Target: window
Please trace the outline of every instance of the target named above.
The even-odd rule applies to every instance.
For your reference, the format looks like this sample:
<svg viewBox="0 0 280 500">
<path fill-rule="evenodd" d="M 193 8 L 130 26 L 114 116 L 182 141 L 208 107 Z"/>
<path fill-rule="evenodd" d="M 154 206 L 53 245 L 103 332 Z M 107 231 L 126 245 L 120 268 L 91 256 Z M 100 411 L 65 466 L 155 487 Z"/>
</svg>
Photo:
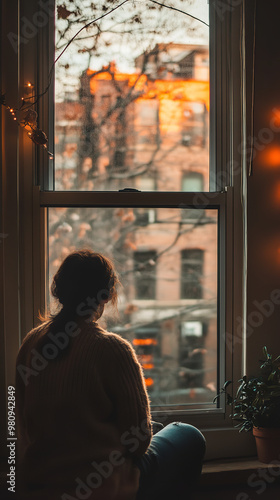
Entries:
<svg viewBox="0 0 280 500">
<path fill-rule="evenodd" d="M 206 147 L 208 139 L 207 137 L 208 119 L 208 114 L 207 109 L 205 103 L 194 102 L 192 103 L 188 102 L 184 104 L 183 110 L 182 131 L 182 144 L 185 146 L 192 146 L 202 148 L 202 149 Z"/>
<path fill-rule="evenodd" d="M 193 171 L 188 172 L 184 172 L 182 179 L 182 191 L 187 192 L 198 192 L 203 191 L 203 188 L 205 180 L 203 175 L 199 172 Z M 205 216 L 205 212 L 202 210 L 190 209 L 192 210 L 182 211 L 182 219 L 185 220 L 189 219 L 192 220 L 197 219 L 202 221 Z"/>
<path fill-rule="evenodd" d="M 205 338 L 207 335 L 207 324 L 197 321 L 186 321 L 181 324 L 180 351 L 181 380 L 181 384 L 186 383 L 189 385 L 193 393 L 195 393 L 196 387 L 200 387 L 203 385 L 203 381 L 205 369 L 204 362 L 205 342 Z"/>
<path fill-rule="evenodd" d="M 181 272 L 182 276 L 181 287 L 181 298 L 192 299 L 202 299 L 203 284 L 203 261 L 204 251 L 199 249 L 186 249 L 181 252 Z"/>
<path fill-rule="evenodd" d="M 156 260 L 155 262 L 156 255 L 156 251 L 139 251 L 134 253 L 134 276 L 135 298 L 148 300 L 155 299 L 156 295 Z"/>
<path fill-rule="evenodd" d="M 111 100 L 112 102 L 111 94 L 106 94 L 108 95 L 101 95 L 101 108 L 104 114 L 105 117 L 106 115 L 111 106 Z"/>
<path fill-rule="evenodd" d="M 195 43 L 190 35 L 181 36 L 185 21 L 174 11 L 174 25 L 168 26 L 169 11 L 156 8 L 144 33 L 139 32 L 138 22 L 132 21 L 126 37 L 130 50 L 130 57 L 123 48 L 123 40 L 107 20 L 101 23 L 97 46 L 93 51 L 87 43 L 79 40 L 72 42 L 72 52 L 81 54 L 83 50 L 94 56 L 89 66 L 86 56 L 83 64 L 68 67 L 66 54 L 58 61 L 56 69 L 56 102 L 64 106 L 71 87 L 74 95 L 71 102 L 81 106 L 81 112 L 71 130 L 75 135 L 75 156 L 71 157 L 72 162 L 71 177 L 65 169 L 57 169 L 56 153 L 52 167 L 55 185 L 55 191 L 46 195 L 46 200 L 53 194 L 59 203 L 48 207 L 49 247 L 49 279 L 69 249 L 86 246 L 108 254 L 116 263 L 123 286 L 121 294 L 120 317 L 118 321 L 111 319 L 110 314 L 105 318 L 111 329 L 121 334 L 142 349 L 140 356 L 153 356 L 151 363 L 142 361 L 153 408 L 163 407 L 180 408 L 191 404 L 214 408 L 210 387 L 219 385 L 217 363 L 218 287 L 222 286 L 218 279 L 219 233 L 224 209 L 223 195 L 214 203 L 196 200 L 193 193 L 201 192 L 209 187 L 209 142 L 208 137 L 209 75 L 207 65 L 201 65 L 201 57 L 209 60 L 209 42 L 208 27 L 189 21 L 197 35 Z M 197 317 L 205 324 L 211 320 L 213 325 L 205 331 L 206 345 L 211 346 L 211 361 L 206 348 L 200 379 L 181 375 L 181 324 L 195 321 Z M 58 17 L 56 21 L 57 48 L 67 42 L 66 20 Z M 187 255 L 185 249 L 196 245 L 198 241 L 207 248 L 205 268 L 198 249 Z M 193 4 L 207 22 L 208 8 L 203 0 L 196 0 Z M 124 19 L 121 11 L 116 11 L 116 17 L 121 27 Z M 110 50 L 106 51 L 108 29 L 110 33 Z M 139 14 L 143 24 L 149 11 Z M 144 48 L 145 37 L 149 42 L 149 50 Z M 119 51 L 113 62 L 112 51 Z M 146 368 L 153 364 L 153 373 Z M 71 7 L 75 16 L 75 1 Z M 67 156 L 66 146 L 61 154 Z M 154 38 L 157 30 L 161 38 Z M 193 379 L 200 385 L 193 387 Z M 203 298 L 203 309 L 198 302 Z M 186 144 L 190 148 L 186 157 Z M 56 131 L 58 114 L 55 118 Z"/>
<path fill-rule="evenodd" d="M 56 154 L 50 161 L 42 148 L 36 148 L 36 162 L 32 143 L 23 134 L 20 139 L 21 157 L 20 179 L 22 260 L 20 264 L 21 286 L 21 315 L 22 333 L 30 330 L 48 298 L 48 282 L 65 255 L 73 249 L 85 246 L 112 254 L 122 277 L 125 292 L 120 297 L 121 320 L 117 324 L 108 316 L 108 325 L 131 341 L 154 339 L 153 347 L 140 353 L 146 376 L 154 381 L 149 387 L 154 415 L 160 418 L 162 412 L 174 421 L 174 416 L 214 427 L 228 425 L 223 401 L 213 406 L 213 395 L 226 378 L 231 378 L 232 371 L 230 347 L 226 341 L 234 328 L 233 321 L 242 314 L 242 275 L 231 268 L 232 261 L 242 262 L 242 242 L 240 196 L 240 176 L 233 172 L 234 156 L 241 141 L 239 132 L 241 71 L 239 50 L 241 6 L 226 14 L 222 24 L 212 0 L 210 4 L 210 48 L 207 26 L 190 25 L 197 37 L 196 41 L 182 38 L 182 22 L 186 28 L 186 18 L 174 17 L 166 38 L 158 25 L 152 39 L 141 45 L 142 23 L 130 39 L 122 30 L 123 17 L 118 18 L 120 30 L 116 37 L 125 49 L 121 55 L 122 63 L 117 60 L 119 46 L 106 35 L 98 57 L 89 58 L 87 50 L 95 35 L 93 27 L 90 42 L 79 40 L 59 60 L 56 69 L 54 121 L 51 91 L 38 104 L 40 126 L 49 136 L 48 149 Z M 26 46 L 22 43 L 20 57 L 24 64 L 24 79 L 33 83 L 39 78 L 40 92 L 47 87 L 49 69 L 53 60 L 51 15 L 48 22 Z M 136 298 L 134 255 L 143 252 L 156 252 L 149 273 L 155 273 L 153 299 Z M 181 263 L 192 259 L 195 269 L 202 274 L 201 298 L 184 298 Z M 146 136 L 156 130 L 156 139 L 143 143 L 137 128 L 138 113 L 137 107 L 141 99 L 146 102 L 141 113 L 152 120 Z M 17 159 L 13 155 L 7 174 L 16 187 L 11 196 L 9 215 L 10 227 L 18 227 L 13 210 L 17 203 Z M 207 1 L 193 1 L 194 13 L 208 22 Z M 199 257 L 183 259 L 183 251 L 204 249 L 202 271 L 198 269 Z M 68 20 L 60 18 L 57 22 L 57 45 L 64 46 L 63 32 Z M 22 15 L 33 16 L 39 6 L 31 1 L 28 8 L 22 1 Z M 40 68 L 35 67 L 32 56 L 38 48 Z M 182 376 L 189 370 L 201 370 L 198 377 Z M 84 15 L 92 19 L 89 4 L 85 3 Z M 9 319 L 9 330 L 19 332 L 12 323 L 16 317 Z M 209 47 L 211 56 L 210 85 L 208 78 Z M 233 302 L 231 295 L 233 275 L 236 294 Z M 232 218 L 232 195 L 235 202 L 236 217 Z M 170 13 L 161 8 L 165 20 L 170 18 Z M 141 122 L 142 134 L 149 127 Z M 196 219 L 189 215 L 194 211 L 200 216 Z M 231 253 L 233 233 L 235 253 Z"/>
<path fill-rule="evenodd" d="M 159 118 L 159 100 L 154 98 L 147 99 L 138 99 L 135 103 L 136 110 L 135 111 L 135 131 L 136 141 L 139 145 L 140 148 L 140 144 L 159 144 L 160 139 Z"/>
<path fill-rule="evenodd" d="M 187 172 L 183 174 L 182 183 L 182 191 L 187 192 L 191 191 L 192 192 L 198 192 L 203 191 L 204 181 L 203 174 L 199 173 L 200 172 L 190 171 L 192 172 Z"/>
</svg>

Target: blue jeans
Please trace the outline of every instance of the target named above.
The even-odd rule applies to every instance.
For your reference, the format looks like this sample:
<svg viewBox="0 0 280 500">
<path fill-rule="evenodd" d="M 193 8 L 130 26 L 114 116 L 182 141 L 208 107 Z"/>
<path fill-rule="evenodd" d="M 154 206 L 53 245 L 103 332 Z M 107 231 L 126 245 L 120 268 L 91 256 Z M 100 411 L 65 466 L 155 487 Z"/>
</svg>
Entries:
<svg viewBox="0 0 280 500">
<path fill-rule="evenodd" d="M 191 498 L 192 491 L 199 479 L 201 472 L 203 459 L 205 451 L 205 441 L 204 437 L 199 430 L 190 425 L 177 422 L 168 425 L 153 436 L 150 446 L 144 456 L 137 460 L 136 464 L 140 470 L 140 483 L 137 496 L 137 500 L 157 500 L 168 499 L 185 500 Z"/>
</svg>

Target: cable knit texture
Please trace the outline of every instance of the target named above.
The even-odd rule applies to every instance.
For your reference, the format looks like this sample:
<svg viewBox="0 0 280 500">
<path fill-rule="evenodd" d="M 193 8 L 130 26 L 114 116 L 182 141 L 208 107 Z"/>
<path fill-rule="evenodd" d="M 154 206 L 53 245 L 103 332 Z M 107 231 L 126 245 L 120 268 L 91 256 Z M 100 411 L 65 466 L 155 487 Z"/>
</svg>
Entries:
<svg viewBox="0 0 280 500">
<path fill-rule="evenodd" d="M 95 323 L 82 325 L 80 333 L 70 340 L 70 345 L 62 355 L 50 360 L 39 358 L 41 338 L 48 333 L 48 327 L 43 325 L 31 331 L 25 338 L 18 354 L 16 377 L 17 424 L 20 480 L 21 490 L 27 499 L 56 500 L 90 499 L 99 500 L 131 500 L 135 498 L 139 482 L 139 469 L 133 465 L 133 458 L 143 455 L 149 446 L 152 434 L 150 409 L 141 366 L 130 343 L 114 333 L 108 333 Z"/>
</svg>

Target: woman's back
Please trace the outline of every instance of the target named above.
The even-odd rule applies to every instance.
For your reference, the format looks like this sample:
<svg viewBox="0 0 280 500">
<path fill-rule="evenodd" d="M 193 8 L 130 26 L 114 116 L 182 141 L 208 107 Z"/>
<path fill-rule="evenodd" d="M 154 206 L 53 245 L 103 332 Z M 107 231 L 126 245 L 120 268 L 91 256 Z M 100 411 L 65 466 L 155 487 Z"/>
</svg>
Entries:
<svg viewBox="0 0 280 500">
<path fill-rule="evenodd" d="M 54 276 L 51 289 L 53 295 L 60 303 L 60 311 L 27 335 L 20 349 L 17 359 L 16 384 L 17 408 L 18 457 L 21 497 L 25 500 L 132 500 L 137 499 L 162 500 L 168 491 L 169 498 L 178 490 L 178 497 L 185 498 L 200 474 L 205 445 L 204 437 L 197 429 L 186 424 L 171 423 L 156 435 L 149 446 L 152 436 L 150 407 L 143 372 L 132 346 L 118 335 L 104 331 L 96 322 L 102 316 L 106 302 L 116 303 L 118 279 L 110 260 L 100 254 L 86 250 L 82 250 L 68 255 Z"/>
<path fill-rule="evenodd" d="M 134 499 L 138 486 L 138 470 L 133 466 L 132 457 L 142 455 L 149 445 L 151 434 L 149 407 L 140 366 L 129 343 L 117 335 L 105 332 L 95 323 L 82 322 L 76 329 L 72 327 L 72 336 L 63 354 L 60 347 L 67 343 L 66 334 L 56 335 L 56 342 L 50 342 L 48 347 L 49 325 L 42 326 L 29 333 L 18 355 L 17 369 L 18 425 L 20 436 L 20 455 L 23 490 L 34 490 L 34 498 L 46 489 L 46 498 L 72 498 L 61 494 L 67 493 L 77 498 L 78 490 L 84 491 L 84 498 L 90 498 L 91 490 L 95 499 Z M 141 438 L 135 438 L 133 427 L 142 429 Z M 45 349 L 41 350 L 43 337 Z"/>
</svg>

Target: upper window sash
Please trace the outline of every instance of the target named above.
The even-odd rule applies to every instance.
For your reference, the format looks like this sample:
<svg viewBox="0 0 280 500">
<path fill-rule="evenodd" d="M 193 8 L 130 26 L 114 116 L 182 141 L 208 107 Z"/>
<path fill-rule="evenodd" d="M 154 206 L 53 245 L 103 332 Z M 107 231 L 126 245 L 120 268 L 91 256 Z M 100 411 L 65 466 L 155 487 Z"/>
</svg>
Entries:
<svg viewBox="0 0 280 500">
<path fill-rule="evenodd" d="M 55 175 L 54 166 L 54 162 L 48 159 L 45 154 L 45 158 L 42 159 L 44 164 L 43 169 L 40 168 L 40 172 L 38 178 L 38 184 L 40 184 L 41 190 L 48 191 L 52 191 L 54 188 L 54 179 Z M 191 108 L 185 111 L 185 113 L 190 112 L 194 114 L 195 123 L 200 120 L 201 122 L 201 126 L 205 132 L 202 133 L 207 133 L 208 125 L 206 126 L 205 120 L 203 117 L 204 112 L 202 112 L 200 108 L 198 110 L 198 106 L 202 107 L 201 103 L 192 102 L 194 103 L 190 103 Z M 53 136 L 53 116 L 51 116 L 51 119 L 49 132 L 49 136 Z M 53 98 L 53 94 L 51 88 L 48 96 L 49 102 L 49 106 L 53 106 L 51 102 Z M 54 40 L 54 27 L 50 25 L 50 40 Z M 126 184 L 121 187 L 130 187 L 129 178 Z M 108 90 L 105 88 L 103 97 L 107 97 Z M 137 115 L 137 100 L 135 103 L 135 114 Z M 179 181 L 177 189 L 180 190 L 180 181 Z M 172 159 L 172 163 L 176 162 L 176 158 Z M 181 144 L 183 145 L 181 136 L 178 140 L 180 139 Z M 208 8 L 206 0 L 205 1 L 205 7 Z M 52 67 L 51 66 L 52 61 L 50 61 L 48 66 Z M 186 151 L 186 146 L 184 146 L 184 155 Z M 208 185 L 208 178 L 207 181 L 203 183 Z M 198 82 L 201 86 L 204 82 Z M 182 121 L 182 132 L 184 125 Z M 209 95 L 206 100 L 205 102 L 209 100 Z M 194 109 L 192 109 L 192 105 L 195 105 Z M 136 184 L 135 187 L 141 189 Z M 163 189 L 159 187 L 158 189 L 165 190 L 164 187 Z M 158 121 L 158 115 L 155 120 Z M 184 19 L 183 13 L 181 18 Z M 197 23 L 198 28 L 201 26 Z M 52 49 L 54 52 L 54 44 Z M 180 134 L 178 131 L 178 138 Z M 149 132 L 149 138 L 151 135 Z M 209 108 L 209 103 L 207 105 Z M 46 122 L 46 127 L 48 125 Z"/>
<path fill-rule="evenodd" d="M 240 149 L 243 118 L 242 99 L 240 89 L 243 81 L 240 59 L 240 51 L 243 1 L 237 5 L 221 7 L 220 3 L 216 0 L 209 0 L 209 48 L 210 70 L 210 91 L 209 170 L 209 191 L 222 191 L 225 186 L 233 186 L 240 191 L 241 179 L 241 160 Z M 53 16 L 50 16 L 50 23 L 39 31 L 39 44 L 41 56 L 39 62 L 39 85 L 38 92 L 42 92 L 49 82 L 48 75 L 53 62 L 54 46 L 54 29 Z M 54 83 L 53 78 L 49 90 L 46 96 L 38 103 L 42 128 L 49 131 L 49 149 L 53 151 L 54 111 L 53 99 L 54 95 Z M 54 188 L 54 169 L 53 162 L 47 156 L 44 151 L 39 150 L 36 170 L 35 183 L 40 186 L 42 190 L 51 192 Z"/>
</svg>

